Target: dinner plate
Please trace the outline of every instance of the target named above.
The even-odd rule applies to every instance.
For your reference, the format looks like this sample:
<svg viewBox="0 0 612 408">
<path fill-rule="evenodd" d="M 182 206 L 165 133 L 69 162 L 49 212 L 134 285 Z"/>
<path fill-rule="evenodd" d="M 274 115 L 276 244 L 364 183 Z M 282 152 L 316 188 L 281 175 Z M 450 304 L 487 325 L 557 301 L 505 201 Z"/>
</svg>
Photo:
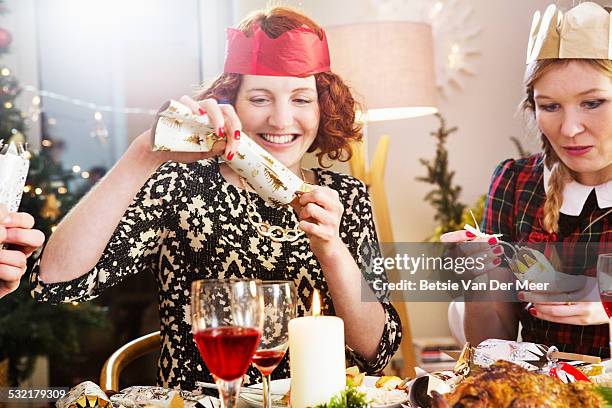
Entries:
<svg viewBox="0 0 612 408">
<path fill-rule="evenodd" d="M 285 394 L 289 391 L 290 385 L 290 379 L 280 379 L 278 380 L 272 380 L 270 383 L 271 392 L 277 394 Z M 259 395 L 245 393 L 241 393 L 240 398 L 242 399 L 253 408 L 259 408 L 263 406 L 263 397 Z M 392 404 L 380 405 L 372 404 L 372 408 L 399 408 L 402 404 L 406 404 L 409 400 L 407 392 L 405 400 L 399 401 Z M 381 377 L 365 376 L 362 386 L 374 388 L 376 381 Z M 273 397 L 273 407 L 278 408 L 285 408 L 288 406 L 282 402 L 281 403 L 282 397 Z M 249 386 L 252 388 L 256 388 L 261 389 L 263 384 L 259 383 Z"/>
<path fill-rule="evenodd" d="M 290 379 L 281 379 L 277 380 L 270 380 L 270 389 L 271 393 L 276 394 L 281 394 L 285 395 L 289 391 L 290 385 Z M 263 396 L 254 394 L 246 393 L 241 393 L 240 398 L 242 399 L 253 408 L 259 408 L 263 406 Z M 287 404 L 281 402 L 282 397 L 275 396 L 272 403 L 273 407 L 282 408 L 287 407 Z M 263 385 L 261 383 L 257 383 L 250 386 L 247 388 L 253 388 L 262 389 Z"/>
</svg>

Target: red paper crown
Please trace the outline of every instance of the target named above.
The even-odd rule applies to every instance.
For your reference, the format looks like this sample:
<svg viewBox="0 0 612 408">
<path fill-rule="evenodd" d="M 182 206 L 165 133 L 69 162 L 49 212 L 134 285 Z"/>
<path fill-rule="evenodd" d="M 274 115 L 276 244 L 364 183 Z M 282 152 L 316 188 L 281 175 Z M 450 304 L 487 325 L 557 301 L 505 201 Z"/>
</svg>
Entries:
<svg viewBox="0 0 612 408">
<path fill-rule="evenodd" d="M 327 40 L 324 32 L 322 40 L 312 29 L 305 26 L 299 27 L 285 32 L 275 39 L 270 38 L 258 25 L 254 25 L 253 36 L 247 37 L 243 31 L 232 28 L 227 28 L 227 45 L 224 72 L 229 73 L 274 76 L 290 76 L 303 77 L 330 70 L 330 60 Z"/>
</svg>

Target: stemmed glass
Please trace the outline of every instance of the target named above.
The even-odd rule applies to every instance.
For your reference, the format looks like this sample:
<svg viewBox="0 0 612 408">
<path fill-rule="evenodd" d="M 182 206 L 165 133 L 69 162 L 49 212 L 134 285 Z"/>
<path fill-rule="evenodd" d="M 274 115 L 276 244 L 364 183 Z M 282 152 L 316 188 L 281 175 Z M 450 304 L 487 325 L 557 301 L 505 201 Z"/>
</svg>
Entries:
<svg viewBox="0 0 612 408">
<path fill-rule="evenodd" d="M 292 281 L 265 281 L 262 285 L 265 313 L 263 331 L 260 344 L 253 358 L 253 365 L 262 373 L 263 395 L 263 408 L 272 408 L 272 402 L 270 391 L 270 375 L 278 365 L 287 351 L 289 338 L 288 327 L 290 320 L 296 317 L 297 310 L 295 287 Z"/>
<path fill-rule="evenodd" d="M 192 332 L 198 349 L 204 362 L 215 378 L 221 401 L 221 408 L 235 408 L 243 377 L 259 344 L 263 328 L 264 312 L 261 282 L 254 280 L 200 280 L 192 283 L 191 306 Z"/>
<path fill-rule="evenodd" d="M 598 256 L 597 269 L 597 274 L 600 298 L 608 317 L 612 317 L 612 252 L 607 254 L 601 254 Z"/>
</svg>

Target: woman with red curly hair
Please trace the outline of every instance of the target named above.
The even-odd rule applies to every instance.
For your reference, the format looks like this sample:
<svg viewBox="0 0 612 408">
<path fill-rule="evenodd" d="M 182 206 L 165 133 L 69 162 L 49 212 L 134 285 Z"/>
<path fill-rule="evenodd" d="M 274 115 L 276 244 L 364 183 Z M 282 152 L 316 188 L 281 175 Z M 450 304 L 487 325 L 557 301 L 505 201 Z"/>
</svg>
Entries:
<svg viewBox="0 0 612 408">
<path fill-rule="evenodd" d="M 360 129 L 355 123 L 355 102 L 343 80 L 331 72 L 324 30 L 303 15 L 284 7 L 249 15 L 236 29 L 228 29 L 228 46 L 224 72 L 211 86 L 192 99 L 184 95 L 180 100 L 197 114 L 207 114 L 218 134 L 226 138 L 214 145 L 212 152 L 199 154 L 152 152 L 150 131 L 139 136 L 107 176 L 75 208 L 58 227 L 46 248 L 39 266 L 32 273 L 33 294 L 37 299 L 54 302 L 89 300 L 127 276 L 148 269 L 158 280 L 161 329 L 161 353 L 157 380 L 162 386 L 194 389 L 196 380 L 213 382 L 211 374 L 201 360 L 192 337 L 189 310 L 189 288 L 193 280 L 217 278 L 255 278 L 263 280 L 293 280 L 298 290 L 298 315 L 308 314 L 314 289 L 321 293 L 324 314 L 340 316 L 344 320 L 347 353 L 365 371 L 373 373 L 382 370 L 400 344 L 401 327 L 398 315 L 388 302 L 362 302 L 362 284 L 368 277 L 369 259 L 380 255 L 368 194 L 363 183 L 349 176 L 320 168 L 304 169 L 301 163 L 306 152 L 316 152 L 323 167 L 325 160 L 347 160 L 351 154 L 349 143 L 360 138 Z M 303 180 L 318 187 L 302 195 L 296 207 L 275 208 L 253 193 L 246 182 L 225 163 L 233 159 L 243 131 Z M 279 226 L 287 235 L 273 240 L 255 228 L 261 223 Z M 273 373 L 274 378 L 289 377 L 287 356 Z M 247 381 L 258 381 L 259 374 L 251 367 Z"/>
</svg>

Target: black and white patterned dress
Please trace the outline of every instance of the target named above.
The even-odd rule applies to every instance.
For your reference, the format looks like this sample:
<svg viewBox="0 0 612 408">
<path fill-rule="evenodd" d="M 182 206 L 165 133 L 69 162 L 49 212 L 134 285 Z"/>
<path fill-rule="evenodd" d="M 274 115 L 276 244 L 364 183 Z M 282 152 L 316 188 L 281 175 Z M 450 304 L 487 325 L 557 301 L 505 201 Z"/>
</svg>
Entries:
<svg viewBox="0 0 612 408">
<path fill-rule="evenodd" d="M 72 281 L 46 285 L 38 279 L 38 266 L 33 269 L 31 277 L 32 296 L 36 299 L 53 303 L 90 300 L 129 275 L 144 271 L 153 272 L 157 282 L 161 331 L 161 352 L 158 364 L 158 382 L 161 386 L 193 390 L 196 380 L 212 382 L 211 375 L 201 359 L 191 334 L 190 311 L 190 288 L 193 280 L 213 278 L 255 278 L 263 280 L 292 280 L 296 284 L 298 296 L 298 315 L 304 315 L 309 309 L 314 288 L 321 292 L 324 314 L 334 315 L 333 305 L 320 264 L 310 249 L 306 235 L 293 242 L 276 243 L 258 235 L 246 214 L 246 192 L 238 189 L 223 178 L 217 161 L 212 159 L 189 164 L 168 162 L 161 166 L 140 191 L 122 218 L 97 265 L 88 273 Z M 379 255 L 369 198 L 365 186 L 353 177 L 321 169 L 313 169 L 320 185 L 330 187 L 338 192 L 345 209 L 340 228 L 341 237 L 360 266 L 364 264 L 363 256 Z M 369 361 L 348 350 L 349 356 L 367 372 L 373 373 L 383 369 L 398 347 L 401 339 L 401 323 L 391 304 L 383 303 L 386 321 L 376 358 Z M 294 227 L 298 221 L 293 209 L 275 209 L 254 193 L 250 197 L 263 220 L 275 225 Z M 286 356 L 273 374 L 273 378 L 285 378 L 290 375 Z M 247 381 L 259 382 L 259 373 L 250 367 Z"/>
</svg>

